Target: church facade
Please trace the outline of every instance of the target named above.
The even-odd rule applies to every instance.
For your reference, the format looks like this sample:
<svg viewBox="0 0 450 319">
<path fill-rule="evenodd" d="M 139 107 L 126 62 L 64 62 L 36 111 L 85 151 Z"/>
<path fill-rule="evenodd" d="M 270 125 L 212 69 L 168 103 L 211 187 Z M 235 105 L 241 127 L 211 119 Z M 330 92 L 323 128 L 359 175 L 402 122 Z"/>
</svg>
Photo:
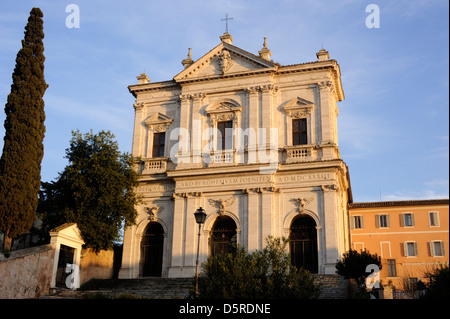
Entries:
<svg viewBox="0 0 450 319">
<path fill-rule="evenodd" d="M 265 38 L 262 50 L 256 55 L 233 45 L 231 34 L 224 33 L 219 44 L 196 61 L 192 60 L 190 48 L 187 58 L 181 62 L 185 68 L 171 80 L 152 83 L 145 73 L 138 76 L 138 84 L 128 86 L 129 90 L 136 99 L 132 153 L 138 160 L 137 168 L 141 174 L 137 193 L 143 198 L 138 210 L 137 225 L 125 229 L 122 263 L 119 278 L 133 278 L 145 276 L 178 277 L 192 277 L 195 273 L 199 229 L 193 214 L 201 206 L 208 216 L 201 228 L 199 255 L 200 264 L 209 256 L 233 251 L 239 244 L 251 251 L 262 249 L 268 236 L 290 238 L 289 251 L 294 265 L 322 274 L 335 274 L 335 262 L 350 248 L 349 220 L 347 203 L 352 200 L 348 168 L 340 156 L 337 130 L 338 102 L 344 99 L 338 63 L 323 48 L 318 52 L 316 61 L 283 66 L 270 60 L 271 53 Z"/>
</svg>

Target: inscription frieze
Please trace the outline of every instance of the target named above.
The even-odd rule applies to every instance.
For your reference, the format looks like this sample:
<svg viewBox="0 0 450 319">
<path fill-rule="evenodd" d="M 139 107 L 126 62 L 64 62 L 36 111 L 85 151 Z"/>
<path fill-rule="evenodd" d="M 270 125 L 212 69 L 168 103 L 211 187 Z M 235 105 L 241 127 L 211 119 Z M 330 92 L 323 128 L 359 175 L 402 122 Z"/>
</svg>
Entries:
<svg viewBox="0 0 450 319">
<path fill-rule="evenodd" d="M 195 187 L 214 186 L 237 185 L 252 183 L 269 183 L 273 181 L 272 176 L 268 175 L 263 175 L 259 176 L 255 176 L 235 177 L 230 177 L 211 179 L 198 180 L 194 180 L 178 181 L 177 183 L 177 187 Z"/>
</svg>

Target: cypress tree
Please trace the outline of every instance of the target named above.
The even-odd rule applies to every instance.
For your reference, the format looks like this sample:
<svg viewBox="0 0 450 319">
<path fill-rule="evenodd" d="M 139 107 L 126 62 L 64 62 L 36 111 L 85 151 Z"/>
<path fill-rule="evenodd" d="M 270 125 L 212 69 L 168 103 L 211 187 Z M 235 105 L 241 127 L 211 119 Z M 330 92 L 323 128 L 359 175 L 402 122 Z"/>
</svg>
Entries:
<svg viewBox="0 0 450 319">
<path fill-rule="evenodd" d="M 43 37 L 44 39 L 42 12 L 39 8 L 33 8 L 30 13 L 22 42 L 22 47 L 17 54 L 15 67 L 12 77 L 13 81 L 5 108 L 6 118 L 4 123 L 5 131 L 3 152 L 0 161 L 0 231 L 5 234 L 4 250 L 10 250 L 12 239 L 30 230 L 35 219 L 40 187 L 40 177 L 41 163 L 43 156 L 43 142 L 45 131 L 44 121 L 45 117 L 43 96 L 48 86 L 44 78 L 44 53 Z"/>
</svg>

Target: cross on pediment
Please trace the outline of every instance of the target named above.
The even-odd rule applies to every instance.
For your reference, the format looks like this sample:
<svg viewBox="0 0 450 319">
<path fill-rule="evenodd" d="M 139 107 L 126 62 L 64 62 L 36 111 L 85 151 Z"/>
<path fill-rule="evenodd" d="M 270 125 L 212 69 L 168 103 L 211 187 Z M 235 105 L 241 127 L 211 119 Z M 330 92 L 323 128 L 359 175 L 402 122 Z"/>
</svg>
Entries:
<svg viewBox="0 0 450 319">
<path fill-rule="evenodd" d="M 232 20 L 233 18 L 234 17 L 229 18 L 228 15 L 228 13 L 226 14 L 224 19 L 221 19 L 221 21 L 226 21 L 226 33 L 228 33 L 228 20 Z"/>
</svg>

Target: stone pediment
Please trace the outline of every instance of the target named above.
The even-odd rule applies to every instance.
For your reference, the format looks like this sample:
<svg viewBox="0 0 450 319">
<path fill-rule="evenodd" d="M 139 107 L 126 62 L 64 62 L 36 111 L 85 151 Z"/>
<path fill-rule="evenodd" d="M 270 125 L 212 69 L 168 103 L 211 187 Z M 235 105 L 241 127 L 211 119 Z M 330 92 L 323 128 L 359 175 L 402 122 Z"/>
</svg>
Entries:
<svg viewBox="0 0 450 319">
<path fill-rule="evenodd" d="M 175 82 L 194 79 L 198 79 L 216 77 L 221 77 L 229 75 L 236 75 L 249 72 L 273 70 L 276 65 L 257 56 L 230 44 L 222 42 L 222 43 L 200 58 L 174 77 Z"/>
<path fill-rule="evenodd" d="M 314 103 L 305 99 L 298 97 L 289 101 L 283 105 L 283 108 L 286 114 L 291 117 L 297 118 L 301 118 L 305 117 L 310 114 L 310 113 L 314 106 Z"/>
<path fill-rule="evenodd" d="M 173 119 L 166 115 L 158 112 L 146 120 L 145 123 L 149 128 L 151 130 L 157 132 L 161 132 L 166 131 L 170 124 L 172 123 Z"/>
</svg>

